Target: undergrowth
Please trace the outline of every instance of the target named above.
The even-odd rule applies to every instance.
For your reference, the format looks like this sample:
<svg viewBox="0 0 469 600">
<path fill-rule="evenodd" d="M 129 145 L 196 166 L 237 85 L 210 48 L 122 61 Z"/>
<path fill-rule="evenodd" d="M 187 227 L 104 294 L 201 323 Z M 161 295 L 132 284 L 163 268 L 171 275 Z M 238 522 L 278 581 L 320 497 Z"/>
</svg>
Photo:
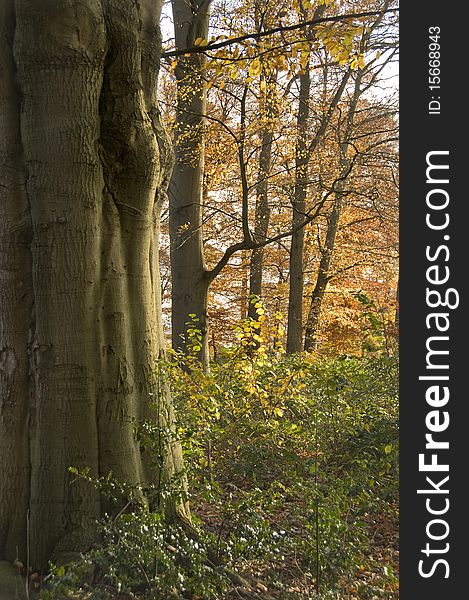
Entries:
<svg viewBox="0 0 469 600">
<path fill-rule="evenodd" d="M 162 366 L 171 385 L 177 417 L 177 434 L 183 446 L 189 484 L 189 500 L 199 534 L 196 541 L 179 526 L 166 523 L 161 516 L 144 509 L 100 522 L 101 543 L 73 565 L 53 567 L 41 594 L 42 599 L 180 598 L 205 599 L 234 597 L 233 585 L 221 564 L 258 580 L 256 593 L 284 599 L 397 598 L 398 583 L 394 565 L 373 549 L 375 531 L 394 529 L 397 521 L 398 476 L 397 360 L 385 356 L 328 358 L 311 355 L 287 357 L 279 349 L 269 353 L 251 324 L 239 328 L 239 346 L 225 350 L 212 366 L 210 374 L 204 373 L 194 357 L 174 356 Z M 210 552 L 220 560 L 215 563 L 209 558 Z"/>
</svg>

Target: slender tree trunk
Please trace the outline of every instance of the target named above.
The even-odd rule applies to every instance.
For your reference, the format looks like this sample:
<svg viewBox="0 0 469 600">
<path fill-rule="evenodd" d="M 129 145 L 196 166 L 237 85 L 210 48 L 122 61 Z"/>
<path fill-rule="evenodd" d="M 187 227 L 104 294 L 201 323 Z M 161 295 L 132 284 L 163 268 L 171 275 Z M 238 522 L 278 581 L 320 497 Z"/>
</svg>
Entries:
<svg viewBox="0 0 469 600">
<path fill-rule="evenodd" d="M 275 71 L 267 74 L 264 66 L 261 74 L 259 104 L 259 121 L 264 124 L 261 133 L 261 146 L 259 156 L 258 180 L 256 188 L 256 196 L 254 238 L 255 242 L 262 242 L 267 239 L 270 217 L 270 210 L 268 194 L 269 184 L 269 179 L 272 163 L 273 122 L 275 117 L 274 110 L 275 103 L 272 96 L 274 94 L 277 76 Z M 249 297 L 262 297 L 262 287 L 265 247 L 254 248 L 251 254 L 250 264 Z M 263 9 L 257 2 L 255 6 L 258 30 L 268 25 L 265 21 L 260 19 L 260 14 Z M 253 302 L 249 301 L 248 306 L 248 316 L 255 321 L 259 319 Z"/>
<path fill-rule="evenodd" d="M 167 386 L 153 373 L 163 345 L 159 274 L 157 261 L 160 201 L 167 185 L 172 155 L 159 119 L 156 91 L 160 49 L 159 19 L 161 3 L 148 0 L 84 0 L 78 4 L 62 0 L 5 0 L 0 3 L 0 58 L 2 65 L 0 83 L 0 306 L 0 559 L 26 561 L 26 529 L 28 524 L 30 564 L 42 568 L 54 552 L 84 549 L 94 535 L 92 521 L 109 508 L 96 489 L 82 480 L 72 483 L 68 467 L 89 468 L 91 476 L 104 476 L 112 472 L 116 479 L 134 486 L 167 481 L 182 470 L 181 447 L 172 442 L 161 448 L 159 467 L 153 467 L 135 437 L 135 424 L 153 417 L 161 427 L 172 427 L 173 417 Z M 188 515 L 187 507 L 166 506 L 167 511 Z M 157 408 L 150 406 L 152 393 Z"/>
<path fill-rule="evenodd" d="M 325 243 L 322 253 L 316 283 L 312 293 L 305 331 L 305 337 L 304 350 L 309 351 L 317 349 L 318 341 L 317 337 L 324 297 L 330 278 L 329 273 L 334 251 L 336 237 L 342 212 L 346 180 L 352 165 L 352 160 L 348 157 L 349 141 L 353 131 L 353 124 L 358 102 L 361 94 L 361 84 L 363 72 L 359 71 L 356 77 L 353 95 L 348 109 L 343 137 L 339 150 L 340 156 L 339 164 L 340 170 L 340 176 L 335 186 L 334 200 L 331 213 L 329 217 Z"/>
<path fill-rule="evenodd" d="M 311 79 L 309 70 L 310 62 L 309 60 L 304 73 L 300 75 L 297 121 L 297 140 L 295 152 L 295 177 L 294 192 L 292 204 L 292 234 L 290 254 L 289 274 L 290 278 L 288 312 L 286 350 L 288 354 L 296 353 L 302 351 L 303 333 L 304 256 L 304 228 L 300 226 L 305 220 L 307 188 L 308 184 L 308 165 L 312 154 L 324 133 L 333 111 L 341 95 L 346 83 L 345 76 L 340 86 L 312 141 L 308 144 L 308 134 L 307 130 L 310 111 L 309 105 L 311 84 Z M 321 5 L 316 8 L 313 18 L 321 18 L 326 6 Z M 306 20 L 307 13 L 306 8 L 300 4 L 303 16 Z M 312 41 L 314 34 L 314 29 L 308 33 L 308 40 Z"/>
<path fill-rule="evenodd" d="M 209 282 L 206 276 L 202 230 L 204 152 L 203 133 L 206 98 L 204 71 L 205 58 L 198 54 L 192 54 L 188 57 L 180 57 L 175 71 L 177 84 L 177 96 L 175 138 L 175 164 L 169 188 L 172 286 L 172 349 L 187 351 L 187 323 L 197 318 L 196 324 L 203 335 L 199 357 L 207 370 L 209 365 L 209 346 L 207 314 L 207 307 Z M 193 46 L 197 38 L 208 38 L 210 0 L 197 0 L 191 3 L 184 0 L 172 0 L 176 47 L 182 49 Z"/>
<path fill-rule="evenodd" d="M 273 132 L 268 125 L 262 134 L 262 143 L 259 160 L 259 180 L 257 186 L 257 190 L 254 237 L 256 242 L 264 241 L 267 237 L 268 229 L 270 218 L 270 209 L 268 199 L 268 178 L 271 169 Z M 251 255 L 250 266 L 249 289 L 249 296 L 262 297 L 262 285 L 264 262 L 264 246 L 253 250 Z M 254 304 L 249 301 L 248 308 L 248 316 L 254 320 L 258 317 Z"/>
<path fill-rule="evenodd" d="M 339 154 L 340 158 L 339 162 L 340 176 L 335 186 L 336 190 L 332 211 L 329 220 L 325 243 L 320 262 L 317 279 L 311 298 L 305 333 L 305 350 L 313 350 L 317 348 L 318 341 L 317 337 L 323 301 L 327 286 L 331 278 L 329 272 L 334 250 L 335 241 L 343 205 L 345 182 L 352 165 L 352 161 L 348 156 L 350 144 L 350 138 L 353 132 L 354 120 L 359 100 L 362 93 L 361 85 L 365 71 L 359 68 L 355 77 L 354 91 L 349 106 L 345 123 L 345 129 L 342 142 L 340 143 Z M 383 17 L 383 12 L 370 28 L 362 41 L 362 51 L 364 51 L 371 35 L 371 31 L 379 25 Z M 385 1 L 383 11 L 388 9 L 389 2 Z M 350 70 L 343 83 L 347 82 Z M 339 98 L 338 93 L 335 98 Z"/>
<path fill-rule="evenodd" d="M 240 320 L 244 320 L 247 316 L 248 304 L 248 283 L 249 275 L 248 271 L 249 263 L 247 256 L 247 252 L 243 250 L 242 254 L 241 265 L 241 292 L 239 301 L 240 311 Z"/>
<path fill-rule="evenodd" d="M 311 81 L 309 70 L 309 66 L 307 66 L 304 74 L 300 75 L 299 103 L 297 121 L 297 140 L 295 166 L 295 184 L 294 188 L 292 226 L 293 233 L 291 241 L 290 258 L 290 277 L 286 350 L 288 354 L 302 351 L 303 329 L 303 308 L 304 274 L 303 256 L 304 250 L 304 229 L 301 225 L 305 219 L 306 198 L 308 181 L 307 173 L 309 156 L 307 141 L 307 126 L 309 115 L 309 100 Z"/>
<path fill-rule="evenodd" d="M 339 182 L 337 187 L 341 188 L 335 195 L 333 208 L 328 223 L 328 227 L 326 235 L 325 245 L 322 252 L 316 283 L 312 293 L 305 331 L 305 336 L 304 351 L 311 351 L 317 348 L 318 341 L 317 337 L 323 301 L 329 280 L 329 271 L 332 259 L 336 236 L 342 209 L 342 198 L 343 182 Z"/>
</svg>

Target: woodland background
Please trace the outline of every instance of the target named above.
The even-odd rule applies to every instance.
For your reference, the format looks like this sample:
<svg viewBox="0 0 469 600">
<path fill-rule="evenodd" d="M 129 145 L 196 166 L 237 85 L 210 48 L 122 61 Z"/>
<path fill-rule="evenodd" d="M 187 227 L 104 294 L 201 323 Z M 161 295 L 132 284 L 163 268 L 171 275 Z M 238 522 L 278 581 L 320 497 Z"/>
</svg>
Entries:
<svg viewBox="0 0 469 600">
<path fill-rule="evenodd" d="M 398 198 L 397 44 L 395 24 L 391 15 L 359 18 L 334 25 L 326 21 L 310 32 L 284 31 L 290 25 L 322 16 L 327 3 L 316 6 L 307 3 L 214 4 L 187 27 L 188 15 L 176 11 L 176 32 L 183 31 L 180 48 L 215 43 L 228 44 L 216 51 L 196 53 L 178 59 L 167 52 L 169 67 L 164 61 L 160 92 L 165 122 L 175 134 L 177 157 L 169 194 L 168 220 L 164 223 L 173 243 L 173 279 L 178 289 L 173 290 L 173 347 L 180 347 L 188 312 L 197 315 L 204 331 L 207 306 L 211 330 L 206 339 L 213 356 L 219 346 L 233 341 L 232 326 L 249 316 L 256 321 L 256 311 L 249 298 L 260 297 L 270 321 L 262 327 L 269 345 L 282 344 L 289 353 L 320 348 L 324 351 L 359 354 L 381 350 L 393 355 L 397 328 Z M 169 246 L 162 253 L 163 299 L 169 326 L 171 284 Z M 350 2 L 334 8 L 344 13 L 355 14 L 382 8 L 368 3 Z M 255 31 L 254 38 L 233 41 Z M 265 35 L 277 27 L 280 32 Z M 205 285 L 209 291 L 195 291 Z"/>
</svg>

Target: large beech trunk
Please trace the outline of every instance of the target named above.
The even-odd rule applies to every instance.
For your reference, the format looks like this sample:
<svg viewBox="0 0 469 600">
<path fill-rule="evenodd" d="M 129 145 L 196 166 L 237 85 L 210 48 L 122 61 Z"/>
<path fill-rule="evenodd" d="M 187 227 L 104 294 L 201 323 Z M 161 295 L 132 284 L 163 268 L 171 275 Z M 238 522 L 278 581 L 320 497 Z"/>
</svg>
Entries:
<svg viewBox="0 0 469 600">
<path fill-rule="evenodd" d="M 156 96 L 160 48 L 160 0 L 84 0 L 78 3 L 64 0 L 3 0 L 0 4 L 0 308 L 0 560 L 26 559 L 28 535 L 30 564 L 44 567 L 54 550 L 79 550 L 88 543 L 91 523 L 106 507 L 106 500 L 87 482 L 72 482 L 68 467 L 89 468 L 92 477 L 112 473 L 116 479 L 134 485 L 167 480 L 182 469 L 181 447 L 170 442 L 163 449 L 159 467 L 153 467 L 136 439 L 135 425 L 157 414 L 160 426 L 171 427 L 173 416 L 167 387 L 154 376 L 156 360 L 163 350 L 158 258 L 159 209 L 171 166 L 171 152 L 159 119 Z M 185 507 L 165 507 L 185 513 Z M 158 407 L 151 407 L 151 394 Z"/>
<path fill-rule="evenodd" d="M 192 54 L 179 58 L 175 71 L 177 86 L 175 137 L 175 164 L 169 188 L 172 291 L 172 349 L 188 352 L 187 323 L 192 323 L 194 318 L 199 319 L 194 323 L 201 332 L 202 340 L 199 357 L 205 368 L 209 368 L 209 352 L 207 311 L 209 280 L 207 276 L 203 247 L 202 224 L 204 154 L 203 130 L 206 107 L 206 95 L 204 78 L 204 55 Z M 176 47 L 182 49 L 193 46 L 197 38 L 208 38 L 210 0 L 198 0 L 189 3 L 185 0 L 172 0 Z"/>
</svg>

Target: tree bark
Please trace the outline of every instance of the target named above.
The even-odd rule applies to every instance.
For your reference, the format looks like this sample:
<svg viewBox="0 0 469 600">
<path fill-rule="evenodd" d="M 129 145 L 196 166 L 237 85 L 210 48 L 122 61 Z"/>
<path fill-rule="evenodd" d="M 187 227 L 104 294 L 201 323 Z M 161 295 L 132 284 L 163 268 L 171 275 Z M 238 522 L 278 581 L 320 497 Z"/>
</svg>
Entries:
<svg viewBox="0 0 469 600">
<path fill-rule="evenodd" d="M 348 155 L 350 140 L 353 130 L 354 119 L 361 92 L 361 83 L 364 71 L 359 70 L 355 80 L 354 92 L 348 109 L 343 140 L 340 144 L 339 153 L 339 163 L 340 171 L 339 178 L 335 186 L 334 200 L 331 212 L 329 216 L 325 243 L 322 253 L 315 286 L 312 293 L 305 331 L 304 351 L 316 350 L 318 343 L 317 337 L 323 301 L 328 284 L 331 278 L 329 273 L 334 251 L 335 243 L 343 207 L 345 183 L 352 166 L 352 160 Z"/>
<path fill-rule="evenodd" d="M 270 216 L 270 210 L 268 194 L 268 184 L 272 163 L 273 126 L 275 104 L 272 97 L 277 78 L 276 71 L 267 69 L 263 58 L 261 58 L 262 70 L 260 77 L 259 96 L 259 121 L 262 125 L 260 136 L 261 145 L 259 155 L 258 181 L 256 187 L 256 197 L 254 231 L 254 242 L 262 242 L 267 239 Z M 252 299 L 262 297 L 262 287 L 265 247 L 257 247 L 251 252 L 249 276 L 249 284 L 248 315 L 252 320 L 258 320 L 258 315 Z M 261 1 L 254 3 L 254 17 L 258 32 L 269 27 L 269 20 Z"/>
<path fill-rule="evenodd" d="M 297 121 L 297 131 L 298 139 L 296 147 L 295 170 L 295 181 L 293 202 L 292 225 L 293 234 L 291 240 L 289 268 L 290 276 L 287 334 L 287 341 L 286 350 L 288 354 L 302 351 L 303 329 L 303 310 L 304 270 L 303 262 L 304 242 L 304 229 L 301 225 L 305 219 L 306 199 L 308 179 L 307 175 L 309 155 L 307 141 L 307 126 L 309 115 L 309 100 L 311 81 L 308 64 L 304 74 L 300 75 L 299 103 Z"/>
<path fill-rule="evenodd" d="M 304 227 L 301 226 L 305 219 L 308 178 L 308 165 L 311 155 L 325 131 L 333 111 L 345 87 L 346 79 L 342 82 L 312 141 L 308 144 L 308 136 L 307 129 L 310 111 L 309 105 L 311 84 L 310 67 L 309 60 L 304 73 L 300 75 L 297 121 L 297 141 L 295 151 L 295 180 L 292 207 L 292 234 L 290 251 L 289 272 L 290 281 L 288 311 L 286 353 L 291 354 L 302 351 L 303 331 L 304 254 Z M 322 5 L 316 8 L 313 19 L 321 18 L 326 7 Z M 314 34 L 314 28 L 308 32 L 308 40 L 312 41 Z M 306 18 L 306 9 L 300 4 L 304 20 Z"/>
<path fill-rule="evenodd" d="M 312 351 L 317 349 L 318 341 L 317 336 L 323 302 L 327 286 L 329 282 L 329 273 L 340 217 L 342 210 L 343 199 L 342 192 L 344 187 L 343 182 L 339 182 L 338 187 L 342 188 L 336 192 L 332 211 L 329 217 L 325 243 L 321 256 L 319 268 L 315 286 L 312 293 L 305 331 L 304 351 Z"/>
<path fill-rule="evenodd" d="M 270 219 L 270 209 L 268 199 L 268 178 L 271 169 L 273 132 L 267 123 L 266 129 L 263 130 L 259 160 L 259 180 L 257 184 L 257 188 L 254 238 L 256 242 L 261 242 L 267 239 L 268 228 Z M 249 297 L 262 297 L 262 285 L 264 262 L 264 247 L 259 247 L 252 251 L 250 263 L 249 292 Z M 254 304 L 248 301 L 248 315 L 252 320 L 257 320 L 258 316 Z"/>
<path fill-rule="evenodd" d="M 240 320 L 244 320 L 247 318 L 248 304 L 248 286 L 249 274 L 248 270 L 249 266 L 249 262 L 247 256 L 247 251 L 242 251 L 241 268 L 241 291 L 239 301 L 240 311 L 239 316 Z"/>
<path fill-rule="evenodd" d="M 203 126 L 206 109 L 206 95 L 204 77 L 204 55 L 193 54 L 188 57 L 179 58 L 175 71 L 177 86 L 177 96 L 175 138 L 175 164 L 169 188 L 172 289 L 172 349 L 187 352 L 187 323 L 194 319 L 188 316 L 194 314 L 202 336 L 201 350 L 197 353 L 206 370 L 209 366 L 209 344 L 207 310 L 209 280 L 206 275 L 202 229 L 204 153 Z M 197 38 L 207 39 L 208 33 L 210 0 L 198 0 L 190 3 L 183 0 L 172 0 L 176 47 L 180 49 L 193 46 Z"/>
<path fill-rule="evenodd" d="M 172 164 L 171 151 L 160 122 L 156 98 L 160 50 L 159 20 L 161 1 L 89 0 L 74 4 L 65 0 L 6 0 L 0 4 L 0 28 L 2 75 L 0 82 L 0 212 L 0 480 L 0 558 L 12 561 L 16 557 L 37 567 L 44 567 L 54 551 L 81 550 L 90 542 L 94 521 L 109 507 L 97 490 L 82 480 L 72 483 L 68 467 L 89 468 L 91 477 L 112 475 L 118 480 L 134 486 L 166 482 L 182 469 L 181 447 L 172 441 L 160 449 L 159 467 L 152 467 L 135 434 L 135 424 L 152 417 L 160 427 L 173 428 L 173 412 L 166 384 L 156 373 L 156 361 L 163 351 L 163 340 L 158 259 L 159 212 Z M 185 505 L 159 507 L 188 516 Z"/>
</svg>

